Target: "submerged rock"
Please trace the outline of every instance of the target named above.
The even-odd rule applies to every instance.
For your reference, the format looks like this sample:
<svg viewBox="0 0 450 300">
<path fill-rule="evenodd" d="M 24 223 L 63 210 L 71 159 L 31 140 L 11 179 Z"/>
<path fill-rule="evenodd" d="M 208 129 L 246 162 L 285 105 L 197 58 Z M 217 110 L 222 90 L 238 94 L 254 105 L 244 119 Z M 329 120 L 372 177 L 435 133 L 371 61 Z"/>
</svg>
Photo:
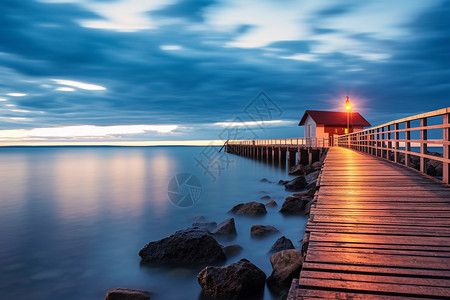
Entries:
<svg viewBox="0 0 450 300">
<path fill-rule="evenodd" d="M 303 256 L 301 250 L 285 250 L 276 253 L 271 256 L 270 261 L 272 265 L 273 270 L 271 274 L 267 280 L 268 287 L 274 292 L 279 294 L 287 291 L 291 284 L 293 278 L 298 278 L 301 270 Z"/>
<path fill-rule="evenodd" d="M 230 245 L 223 247 L 224 253 L 225 253 L 227 257 L 231 257 L 239 254 L 243 249 L 240 245 L 236 244 L 231 244 L 233 245 Z"/>
<path fill-rule="evenodd" d="M 274 226 L 266 225 L 254 225 L 252 226 L 251 227 L 251 236 L 254 237 L 263 237 L 272 234 L 279 233 L 280 231 L 276 228 Z"/>
<path fill-rule="evenodd" d="M 263 293 L 265 284 L 266 277 L 265 273 L 249 261 L 243 258 L 239 261 L 223 267 L 213 267 L 209 266 L 203 269 L 197 276 L 198 281 L 204 293 L 218 299 L 227 299 L 231 300 L 246 299 L 257 294 Z"/>
<path fill-rule="evenodd" d="M 264 200 L 272 198 L 268 195 L 264 195 L 266 196 L 262 196 L 261 199 Z"/>
<path fill-rule="evenodd" d="M 307 196 L 303 196 L 299 197 L 300 198 L 289 196 L 284 202 L 279 212 L 285 215 L 303 215 L 305 211 L 305 208 L 307 204 L 311 199 L 311 198 Z"/>
<path fill-rule="evenodd" d="M 237 233 L 235 226 L 235 223 L 234 218 L 229 218 L 218 225 L 216 229 L 212 232 L 215 235 L 236 235 Z"/>
<path fill-rule="evenodd" d="M 271 183 L 271 181 L 266 178 L 262 178 L 260 181 L 260 182 L 264 182 Z"/>
<path fill-rule="evenodd" d="M 299 176 L 294 179 L 290 181 L 284 185 L 286 190 L 289 191 L 299 191 L 305 188 L 308 183 L 307 182 L 304 176 Z"/>
<path fill-rule="evenodd" d="M 306 175 L 305 178 L 307 182 L 310 182 L 317 179 L 320 173 L 320 171 L 318 170 Z"/>
<path fill-rule="evenodd" d="M 294 245 L 293 245 L 292 241 L 284 236 L 282 236 L 275 242 L 269 251 L 269 253 L 273 253 L 285 250 L 291 249 L 295 249 Z"/>
<path fill-rule="evenodd" d="M 284 185 L 288 183 L 290 181 L 284 180 L 279 180 L 278 184 L 280 185 Z"/>
<path fill-rule="evenodd" d="M 235 206 L 228 212 L 230 213 L 237 214 L 254 216 L 265 215 L 267 212 L 265 207 L 262 203 L 254 202 L 250 202 L 246 203 L 242 203 Z"/>
<path fill-rule="evenodd" d="M 306 173 L 305 168 L 302 164 L 298 164 L 294 166 L 288 171 L 289 176 L 290 175 L 296 175 L 294 176 L 301 175 L 305 175 Z"/>
<path fill-rule="evenodd" d="M 202 222 L 195 222 L 191 225 L 194 227 L 197 227 L 206 228 L 210 230 L 216 228 L 217 224 L 216 222 L 208 221 L 204 221 Z"/>
<path fill-rule="evenodd" d="M 206 264 L 222 262 L 226 260 L 226 257 L 221 246 L 211 234 L 205 229 L 194 227 L 178 231 L 167 237 L 155 242 L 151 242 L 139 251 L 142 261 L 151 263 L 164 264 L 169 264 L 173 263 L 182 265 L 199 264 Z"/>
<path fill-rule="evenodd" d="M 271 200 L 265 204 L 266 206 L 271 207 L 278 206 L 278 204 L 273 200 Z"/>
<path fill-rule="evenodd" d="M 116 288 L 118 289 L 113 289 L 107 292 L 105 299 L 106 300 L 150 300 L 150 292 L 140 290 L 130 289 L 120 288 Z"/>
</svg>

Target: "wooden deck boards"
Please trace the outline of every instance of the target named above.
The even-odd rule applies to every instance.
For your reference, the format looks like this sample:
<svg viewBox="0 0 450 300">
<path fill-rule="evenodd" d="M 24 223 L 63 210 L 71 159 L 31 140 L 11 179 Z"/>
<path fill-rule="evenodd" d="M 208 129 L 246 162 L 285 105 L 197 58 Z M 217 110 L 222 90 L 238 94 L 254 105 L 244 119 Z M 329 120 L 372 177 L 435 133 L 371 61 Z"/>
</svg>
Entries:
<svg viewBox="0 0 450 300">
<path fill-rule="evenodd" d="M 299 280 L 292 283 L 289 299 L 425 299 L 439 299 L 450 298 L 450 189 L 446 186 L 435 182 L 417 173 L 374 157 L 343 148 L 334 147 L 329 150 L 319 181 L 321 186 L 315 198 L 316 202 L 312 205 L 310 218 L 306 228 L 307 252 Z"/>
</svg>

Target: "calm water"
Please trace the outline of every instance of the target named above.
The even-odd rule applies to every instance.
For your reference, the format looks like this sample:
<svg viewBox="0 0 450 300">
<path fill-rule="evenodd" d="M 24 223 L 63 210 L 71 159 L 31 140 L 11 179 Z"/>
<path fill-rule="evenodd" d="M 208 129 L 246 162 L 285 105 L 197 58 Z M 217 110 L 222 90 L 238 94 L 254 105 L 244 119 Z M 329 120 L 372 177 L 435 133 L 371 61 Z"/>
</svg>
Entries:
<svg viewBox="0 0 450 300">
<path fill-rule="evenodd" d="M 0 293 L 3 299 L 103 299 L 107 290 L 118 287 L 136 288 L 155 291 L 154 299 L 198 299 L 200 288 L 195 277 L 199 270 L 179 268 L 152 268 L 140 265 L 139 250 L 147 243 L 164 237 L 191 224 L 190 216 L 201 215 L 219 223 L 229 217 L 227 211 L 238 202 L 259 201 L 265 190 L 280 205 L 287 194 L 280 185 L 260 182 L 263 177 L 276 181 L 288 178 L 285 171 L 263 163 L 236 156 L 230 155 L 228 168 L 213 182 L 196 164 L 194 157 L 198 157 L 203 148 L 191 147 L 172 147 L 144 148 L 0 148 Z M 227 264 L 246 257 L 269 275 L 271 271 L 270 257 L 266 252 L 280 235 L 256 240 L 250 238 L 250 227 L 254 224 L 274 225 L 298 247 L 304 232 L 306 217 L 283 217 L 278 212 L 278 208 L 269 208 L 266 217 L 257 218 L 235 217 L 238 237 L 231 241 L 219 241 L 224 245 L 238 243 L 245 248 L 239 256 L 228 259 Z M 168 200 L 167 188 L 171 177 L 182 172 L 193 173 L 202 183 L 202 198 L 191 208 L 179 208 Z M 266 287 L 264 299 L 273 299 Z"/>
</svg>

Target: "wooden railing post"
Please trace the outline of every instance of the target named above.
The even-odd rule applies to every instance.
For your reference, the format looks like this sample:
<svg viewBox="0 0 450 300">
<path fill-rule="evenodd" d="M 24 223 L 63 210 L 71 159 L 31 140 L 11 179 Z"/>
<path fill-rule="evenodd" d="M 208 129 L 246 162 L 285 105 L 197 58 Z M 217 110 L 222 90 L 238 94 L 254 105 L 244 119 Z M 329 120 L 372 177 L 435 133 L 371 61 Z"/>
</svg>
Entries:
<svg viewBox="0 0 450 300">
<path fill-rule="evenodd" d="M 407 153 L 405 153 L 405 166 L 409 166 L 410 160 L 410 155 L 408 152 L 412 151 L 411 150 L 411 145 L 410 141 L 411 137 L 411 132 L 412 131 L 408 130 L 406 131 L 405 132 L 405 150 Z M 410 129 L 411 127 L 410 121 L 406 121 L 405 124 L 405 129 Z"/>
<path fill-rule="evenodd" d="M 399 123 L 395 123 L 394 128 L 395 129 L 394 138 L 395 142 L 394 143 L 394 162 L 398 163 L 399 159 L 399 151 L 398 153 L 399 147 L 399 131 L 398 133 L 399 127 Z"/>
<path fill-rule="evenodd" d="M 443 182 L 449 185 L 450 181 L 450 163 L 448 162 L 450 158 L 450 144 L 445 144 L 450 142 L 450 128 L 444 128 L 443 131 L 443 158 L 448 161 L 444 161 L 443 164 Z M 450 123 L 450 113 L 448 113 L 443 115 L 443 124 L 445 125 L 449 125 Z"/>
<path fill-rule="evenodd" d="M 427 130 L 425 129 L 421 129 L 420 132 L 420 141 L 421 139 L 420 146 L 420 153 L 424 156 L 427 152 L 427 142 L 426 144 L 427 136 Z M 427 172 L 427 160 L 426 158 L 421 156 L 420 159 L 420 170 L 423 174 Z M 421 118 L 420 121 L 420 126 L 422 127 L 426 127 L 427 125 L 427 118 Z"/>
</svg>

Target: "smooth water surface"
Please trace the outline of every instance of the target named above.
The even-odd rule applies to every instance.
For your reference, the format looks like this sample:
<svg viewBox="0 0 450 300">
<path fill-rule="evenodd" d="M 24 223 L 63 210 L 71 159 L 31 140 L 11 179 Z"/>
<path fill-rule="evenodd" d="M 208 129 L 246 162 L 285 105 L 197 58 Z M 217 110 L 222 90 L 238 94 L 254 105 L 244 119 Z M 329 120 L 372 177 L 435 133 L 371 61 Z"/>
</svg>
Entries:
<svg viewBox="0 0 450 300">
<path fill-rule="evenodd" d="M 267 192 L 280 206 L 287 195 L 282 186 L 273 183 L 259 182 L 263 176 L 276 183 L 280 179 L 287 179 L 286 171 L 264 163 L 229 154 L 221 154 L 223 169 L 215 181 L 197 165 L 195 158 L 201 158 L 204 148 L 194 147 L 25 147 L 25 148 L 0 148 L 0 293 L 4 299 L 103 299 L 109 289 L 123 287 L 150 290 L 154 292 L 152 299 L 198 299 L 201 290 L 196 278 L 199 269 L 151 267 L 141 265 L 138 251 L 148 242 L 160 239 L 192 224 L 192 216 L 202 215 L 218 223 L 231 216 L 226 212 L 237 203 L 252 201 L 268 202 L 260 199 Z M 246 257 L 270 276 L 271 268 L 267 252 L 275 240 L 282 235 L 291 239 L 297 248 L 303 236 L 307 217 L 284 217 L 277 212 L 279 208 L 268 208 L 268 215 L 259 218 L 235 217 L 238 236 L 232 240 L 219 241 L 223 245 L 239 243 L 245 250 L 239 255 L 228 260 L 227 264 Z M 201 181 L 202 191 L 200 200 L 192 207 L 180 208 L 169 201 L 167 190 L 172 177 L 182 172 L 194 174 Z M 282 233 L 257 240 L 250 238 L 250 227 L 255 224 L 275 225 Z M 266 287 L 264 299 L 274 299 Z"/>
</svg>

